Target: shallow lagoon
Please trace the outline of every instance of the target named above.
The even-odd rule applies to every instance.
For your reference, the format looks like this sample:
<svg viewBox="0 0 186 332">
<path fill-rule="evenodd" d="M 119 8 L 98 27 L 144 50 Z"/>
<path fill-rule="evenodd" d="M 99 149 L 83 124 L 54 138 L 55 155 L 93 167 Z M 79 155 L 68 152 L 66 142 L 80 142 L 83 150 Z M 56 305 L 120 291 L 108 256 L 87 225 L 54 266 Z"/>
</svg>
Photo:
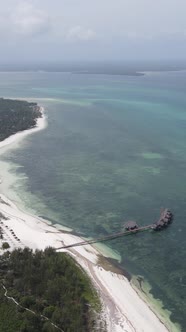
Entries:
<svg viewBox="0 0 186 332">
<path fill-rule="evenodd" d="M 11 165 L 12 172 L 19 175 L 11 188 L 20 198 L 23 204 L 39 215 L 47 216 L 56 222 L 71 227 L 85 236 L 93 236 L 112 233 L 121 229 L 125 221 L 133 219 L 142 225 L 150 224 L 159 217 L 161 207 L 170 207 L 175 214 L 175 222 L 168 230 L 155 234 L 150 232 L 108 242 L 109 246 L 119 252 L 122 266 L 132 274 L 144 276 L 151 285 L 153 295 L 163 301 L 165 308 L 171 311 L 173 320 L 185 326 L 186 294 L 186 258 L 185 223 L 186 207 L 185 203 L 186 191 L 186 87 L 186 72 L 181 72 L 147 74 L 142 77 L 118 77 L 103 75 L 77 75 L 57 73 L 2 73 L 0 77 L 0 90 L 2 96 L 36 98 L 46 107 L 49 125 L 46 130 L 29 137 L 18 150 L 13 150 L 3 158 Z M 14 167 L 19 164 L 23 167 Z"/>
</svg>

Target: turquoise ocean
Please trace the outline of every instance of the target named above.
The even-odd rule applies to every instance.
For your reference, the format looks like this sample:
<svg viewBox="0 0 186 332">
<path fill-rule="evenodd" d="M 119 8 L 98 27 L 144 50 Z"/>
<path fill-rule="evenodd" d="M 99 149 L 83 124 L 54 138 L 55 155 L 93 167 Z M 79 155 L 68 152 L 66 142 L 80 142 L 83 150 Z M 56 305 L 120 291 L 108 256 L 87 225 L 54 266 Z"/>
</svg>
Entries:
<svg viewBox="0 0 186 332">
<path fill-rule="evenodd" d="M 1 168 L 9 164 L 9 171 L 15 178 L 14 182 L 9 181 L 9 195 L 14 192 L 19 198 L 21 204 L 34 213 L 51 221 L 71 228 L 84 237 L 105 235 L 120 231 L 127 220 L 135 220 L 141 225 L 151 224 L 159 218 L 161 208 L 169 207 L 175 215 L 174 223 L 165 231 L 158 233 L 148 232 L 107 242 L 107 246 L 119 253 L 121 266 L 134 276 L 140 275 L 150 284 L 153 297 L 162 301 L 163 307 L 171 312 L 171 320 L 181 325 L 184 332 L 186 324 L 186 159 L 186 71 L 178 72 L 149 72 L 142 76 L 128 76 L 35 72 L 0 73 L 0 97 L 25 98 L 36 101 L 45 108 L 48 119 L 48 127 L 44 130 L 27 137 L 18 149 L 11 150 L 1 157 Z"/>
</svg>

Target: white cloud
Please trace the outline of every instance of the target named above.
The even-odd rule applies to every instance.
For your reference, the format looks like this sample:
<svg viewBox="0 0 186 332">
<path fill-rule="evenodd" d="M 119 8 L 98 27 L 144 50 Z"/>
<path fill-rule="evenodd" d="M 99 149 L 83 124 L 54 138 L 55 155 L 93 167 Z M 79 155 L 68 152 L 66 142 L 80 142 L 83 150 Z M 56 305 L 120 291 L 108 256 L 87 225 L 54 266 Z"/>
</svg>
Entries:
<svg viewBox="0 0 186 332">
<path fill-rule="evenodd" d="M 39 34 L 44 33 L 50 29 L 50 20 L 49 16 L 45 11 L 35 8 L 30 1 L 21 1 L 14 10 L 11 10 L 10 15 L 10 20 L 9 25 L 13 27 L 13 32 L 22 35 L 30 36 Z"/>
<path fill-rule="evenodd" d="M 116 0 L 93 0 L 95 1 L 83 0 L 2 0 L 0 8 L 0 20 L 1 58 L 3 52 L 5 59 L 10 53 L 14 58 L 16 52 L 20 54 L 21 59 L 23 52 L 28 52 L 30 57 L 39 57 L 38 53 L 43 54 L 43 57 L 67 57 L 76 56 L 81 54 L 83 58 L 90 54 L 94 53 L 97 58 L 114 57 L 129 58 L 139 54 L 143 54 L 144 58 L 156 54 L 160 57 L 166 55 L 169 57 L 175 54 L 177 58 L 182 57 L 186 57 L 186 22 L 185 18 L 186 8 L 186 1 L 184 0 Z M 35 47 L 37 47 L 38 52 L 35 52 Z"/>
<path fill-rule="evenodd" d="M 66 36 L 67 40 L 72 41 L 78 41 L 76 40 L 85 41 L 89 41 L 95 39 L 96 35 L 96 33 L 92 30 L 88 28 L 87 29 L 83 27 L 78 25 L 78 26 L 73 27 L 68 31 Z"/>
</svg>

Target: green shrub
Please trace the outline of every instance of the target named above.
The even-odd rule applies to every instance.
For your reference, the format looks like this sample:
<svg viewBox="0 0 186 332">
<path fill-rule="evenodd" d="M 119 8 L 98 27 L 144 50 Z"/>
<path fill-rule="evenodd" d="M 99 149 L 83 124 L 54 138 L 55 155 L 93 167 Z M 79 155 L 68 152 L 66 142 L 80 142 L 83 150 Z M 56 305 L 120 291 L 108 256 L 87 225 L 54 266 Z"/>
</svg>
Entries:
<svg viewBox="0 0 186 332">
<path fill-rule="evenodd" d="M 10 248 L 10 246 L 8 242 L 4 242 L 2 245 L 2 249 L 5 250 L 9 248 Z"/>
</svg>

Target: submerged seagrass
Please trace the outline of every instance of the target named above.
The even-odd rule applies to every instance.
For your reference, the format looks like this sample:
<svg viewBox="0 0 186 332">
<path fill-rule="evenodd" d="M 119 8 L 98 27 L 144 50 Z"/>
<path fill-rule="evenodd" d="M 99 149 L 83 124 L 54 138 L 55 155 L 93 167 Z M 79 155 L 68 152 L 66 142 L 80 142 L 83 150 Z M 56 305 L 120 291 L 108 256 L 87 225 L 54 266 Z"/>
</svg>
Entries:
<svg viewBox="0 0 186 332">
<path fill-rule="evenodd" d="M 158 219 L 160 208 L 168 206 L 175 214 L 175 222 L 167 231 L 156 234 L 143 234 L 110 242 L 110 246 L 120 252 L 122 265 L 135 275 L 140 274 L 151 283 L 153 295 L 163 301 L 165 308 L 170 309 L 172 319 L 182 325 L 183 331 L 186 324 L 185 317 L 186 304 L 185 297 L 186 272 L 185 265 L 186 246 L 184 233 L 186 228 L 185 220 L 186 208 L 185 204 L 186 188 L 186 130 L 186 76 L 185 72 L 175 72 L 171 73 L 161 72 L 138 77 L 118 77 L 114 76 L 74 75 L 59 73 L 4 73 L 0 79 L 1 94 L 8 96 L 37 98 L 47 109 L 49 126 L 46 130 L 27 138 L 27 144 L 15 152 L 13 151 L 5 157 L 11 165 L 18 164 L 22 168 L 15 168 L 20 177 L 11 190 L 16 190 L 25 204 L 39 215 L 45 216 L 56 222 L 67 225 L 87 236 L 104 235 L 119 231 L 126 220 L 136 220 L 139 225 L 150 224 Z M 14 86 L 5 87 L 4 82 L 8 83 L 11 79 L 14 74 Z"/>
</svg>

